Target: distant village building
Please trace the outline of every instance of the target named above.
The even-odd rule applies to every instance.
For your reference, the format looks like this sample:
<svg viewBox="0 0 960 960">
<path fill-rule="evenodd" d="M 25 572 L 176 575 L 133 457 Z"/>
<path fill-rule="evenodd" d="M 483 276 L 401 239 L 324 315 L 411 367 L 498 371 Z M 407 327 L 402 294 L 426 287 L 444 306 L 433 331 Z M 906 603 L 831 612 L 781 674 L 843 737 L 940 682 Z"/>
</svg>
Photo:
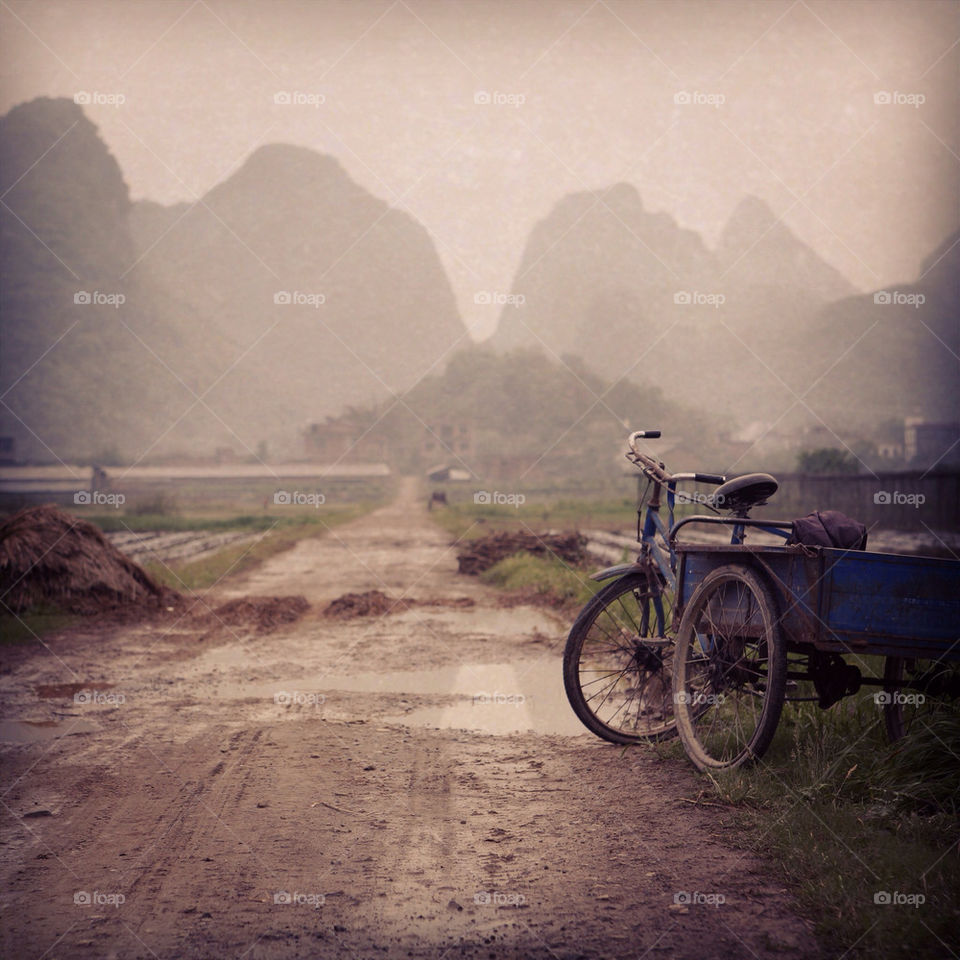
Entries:
<svg viewBox="0 0 960 960">
<path fill-rule="evenodd" d="M 428 425 L 421 441 L 420 453 L 423 458 L 428 461 L 437 457 L 453 454 L 465 458 L 473 457 L 475 451 L 473 431 L 465 423 L 457 423 L 442 422 Z"/>
<path fill-rule="evenodd" d="M 473 478 L 469 470 L 454 466 L 441 464 L 430 468 L 427 472 L 427 478 L 432 482 L 466 482 Z"/>
<path fill-rule="evenodd" d="M 904 455 L 904 444 L 901 443 L 895 442 L 879 442 L 877 445 L 877 451 L 879 456 L 885 459 L 892 460 L 901 460 Z"/>
<path fill-rule="evenodd" d="M 375 427 L 369 428 L 357 423 L 327 417 L 326 422 L 310 424 L 304 436 L 305 453 L 308 459 L 323 463 L 345 462 L 350 463 L 381 463 L 389 460 L 389 439 Z"/>
<path fill-rule="evenodd" d="M 960 422 L 926 422 L 920 417 L 910 417 L 905 420 L 904 441 L 904 457 L 909 465 L 921 467 L 956 465 L 960 464 Z"/>
</svg>

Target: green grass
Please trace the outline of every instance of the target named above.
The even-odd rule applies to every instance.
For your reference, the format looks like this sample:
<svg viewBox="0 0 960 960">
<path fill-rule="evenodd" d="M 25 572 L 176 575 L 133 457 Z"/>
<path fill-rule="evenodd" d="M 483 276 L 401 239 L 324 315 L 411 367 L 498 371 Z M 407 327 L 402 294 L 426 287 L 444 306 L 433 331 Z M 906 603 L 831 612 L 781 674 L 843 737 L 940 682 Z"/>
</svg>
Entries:
<svg viewBox="0 0 960 960">
<path fill-rule="evenodd" d="M 269 529 L 278 522 L 284 525 L 301 522 L 295 517 L 276 517 L 268 514 L 256 515 L 233 515 L 219 516 L 203 513 L 184 515 L 176 513 L 160 513 L 126 514 L 110 513 L 112 514 L 79 515 L 105 532 L 115 532 L 129 530 L 138 532 L 155 531 L 174 532 L 200 530 L 225 531 L 234 530 L 248 530 L 252 532 Z"/>
<path fill-rule="evenodd" d="M 526 501 L 519 507 L 474 503 L 470 501 L 453 502 L 447 507 L 436 509 L 431 514 L 438 523 L 457 539 L 470 539 L 505 530 L 546 529 L 564 530 L 586 528 L 618 528 L 628 531 L 634 530 L 636 523 L 636 504 L 633 498 L 627 497 L 587 500 L 560 498 L 530 492 L 524 494 Z"/>
<path fill-rule="evenodd" d="M 955 707 L 943 710 L 896 745 L 886 742 L 881 713 L 868 690 L 823 711 L 811 703 L 786 706 L 774 742 L 761 765 L 703 776 L 705 799 L 731 805 L 736 811 L 743 846 L 766 856 L 792 888 L 804 913 L 813 920 L 819 937 L 829 956 L 903 958 L 950 956 L 960 945 L 960 823 L 958 817 L 960 774 L 960 715 Z M 922 906 L 875 904 L 874 894 L 885 892 L 925 896 Z M 683 757 L 682 748 L 677 741 L 660 749 L 661 754 Z"/>
<path fill-rule="evenodd" d="M 588 572 L 568 566 L 558 559 L 541 557 L 528 553 L 519 553 L 502 560 L 481 574 L 480 579 L 484 582 L 517 593 L 536 596 L 547 602 L 559 605 L 583 605 L 602 585 L 588 579 Z"/>
<path fill-rule="evenodd" d="M 18 615 L 8 614 L 0 615 L 0 644 L 19 644 L 33 642 L 37 637 L 41 639 L 46 635 L 68 627 L 79 619 L 77 616 L 50 607 L 44 609 Z"/>
</svg>

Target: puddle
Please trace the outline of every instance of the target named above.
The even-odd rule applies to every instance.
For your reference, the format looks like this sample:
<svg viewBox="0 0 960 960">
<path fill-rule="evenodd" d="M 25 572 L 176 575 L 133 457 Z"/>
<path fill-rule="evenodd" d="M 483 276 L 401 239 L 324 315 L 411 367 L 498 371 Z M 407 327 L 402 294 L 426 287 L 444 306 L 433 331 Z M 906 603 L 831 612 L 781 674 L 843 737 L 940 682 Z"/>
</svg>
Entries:
<svg viewBox="0 0 960 960">
<path fill-rule="evenodd" d="M 576 736 L 588 733 L 568 704 L 562 681 L 562 660 L 558 659 L 492 664 L 468 664 L 443 672 L 443 680 L 449 684 L 442 690 L 404 692 L 444 692 L 464 697 L 459 702 L 441 707 L 425 707 L 414 710 L 397 719 L 407 725 L 482 732 L 488 734 L 505 734 L 521 732 Z M 430 686 L 439 683 L 441 671 L 416 673 L 416 680 Z M 389 683 L 402 683 L 402 674 L 391 674 Z"/>
<path fill-rule="evenodd" d="M 416 708 L 403 715 L 385 717 L 412 726 L 469 730 L 495 734 L 529 731 L 548 734 L 577 735 L 587 733 L 573 713 L 566 698 L 562 680 L 562 660 L 555 658 L 507 663 L 465 664 L 419 671 L 361 672 L 344 675 L 301 676 L 296 679 L 248 682 L 229 680 L 215 684 L 219 697 L 273 700 L 278 703 L 321 703 L 331 691 L 379 694 L 442 695 L 461 698 L 457 703 L 441 707 Z"/>
<path fill-rule="evenodd" d="M 0 741 L 18 744 L 40 742 L 68 735 L 96 732 L 97 727 L 88 721 L 71 719 L 64 721 L 53 720 L 35 721 L 0 720 Z"/>
</svg>

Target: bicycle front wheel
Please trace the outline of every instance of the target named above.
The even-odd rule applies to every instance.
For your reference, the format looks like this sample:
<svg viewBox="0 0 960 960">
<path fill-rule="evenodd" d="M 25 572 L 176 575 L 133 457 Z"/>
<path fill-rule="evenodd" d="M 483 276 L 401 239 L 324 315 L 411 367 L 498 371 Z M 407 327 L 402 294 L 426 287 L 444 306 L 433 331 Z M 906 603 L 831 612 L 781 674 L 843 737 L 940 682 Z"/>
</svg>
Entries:
<svg viewBox="0 0 960 960">
<path fill-rule="evenodd" d="M 563 667 L 565 689 L 572 708 L 587 728 L 598 736 L 613 743 L 624 744 L 671 737 L 676 733 L 671 688 L 673 640 L 666 635 L 672 609 L 671 594 L 664 592 L 658 579 L 642 571 L 624 576 L 600 590 L 584 608 L 573 625 L 565 649 Z"/>
<path fill-rule="evenodd" d="M 786 655 L 773 596 L 764 581 L 749 567 L 732 565 L 714 570 L 706 576 L 694 592 L 684 612 L 678 632 L 674 664 L 673 686 L 677 726 L 688 756 L 700 770 L 734 767 L 750 763 L 763 755 L 772 740 L 784 703 L 787 670 Z"/>
</svg>

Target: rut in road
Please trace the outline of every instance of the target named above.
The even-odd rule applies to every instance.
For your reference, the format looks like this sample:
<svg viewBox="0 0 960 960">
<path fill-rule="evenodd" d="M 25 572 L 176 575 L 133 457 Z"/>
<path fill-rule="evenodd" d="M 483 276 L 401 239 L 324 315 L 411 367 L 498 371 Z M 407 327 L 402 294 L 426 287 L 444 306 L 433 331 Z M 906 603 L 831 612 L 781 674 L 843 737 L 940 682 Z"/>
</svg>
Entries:
<svg viewBox="0 0 960 960">
<path fill-rule="evenodd" d="M 306 540 L 208 597 L 211 608 L 247 594 L 304 594 L 313 606 L 305 617 L 266 636 L 239 625 L 202 635 L 185 621 L 124 625 L 82 625 L 20 655 L 0 682 L 6 718 L 57 720 L 64 725 L 44 740 L 2 746 L 5 771 L 3 882 L 8 893 L 3 945 L 6 956 L 239 957 L 671 957 L 816 956 L 817 947 L 769 865 L 739 850 L 730 811 L 685 803 L 702 789 L 689 766 L 641 748 L 622 751 L 574 728 L 575 736 L 533 731 L 497 734 L 422 725 L 421 713 L 454 717 L 472 709 L 478 726 L 496 730 L 508 702 L 471 707 L 463 686 L 426 689 L 425 679 L 470 676 L 471 665 L 508 664 L 536 709 L 541 685 L 558 667 L 567 624 L 534 607 L 503 608 L 495 591 L 456 572 L 455 548 L 430 519 L 412 481 L 406 483 L 393 503 L 318 539 Z M 472 598 L 474 606 L 417 605 L 382 617 L 341 621 L 322 616 L 327 603 L 343 593 L 371 590 L 422 601 Z M 68 682 L 108 685 L 125 700 L 108 704 L 37 699 L 36 686 Z M 122 903 L 74 903 L 78 893 L 123 896 Z M 711 902 L 675 903 L 681 893 L 710 895 Z"/>
</svg>

